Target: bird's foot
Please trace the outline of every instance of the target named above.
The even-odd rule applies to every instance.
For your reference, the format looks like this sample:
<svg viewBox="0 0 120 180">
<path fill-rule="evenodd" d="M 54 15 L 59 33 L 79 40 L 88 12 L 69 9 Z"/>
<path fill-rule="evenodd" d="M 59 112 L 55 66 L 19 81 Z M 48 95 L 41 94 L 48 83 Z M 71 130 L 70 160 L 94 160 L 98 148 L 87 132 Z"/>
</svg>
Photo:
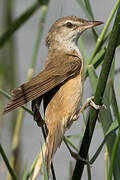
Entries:
<svg viewBox="0 0 120 180">
<path fill-rule="evenodd" d="M 91 165 L 89 161 L 83 158 L 78 154 L 72 151 L 70 153 L 71 155 L 74 159 L 82 161 L 84 164 Z"/>
<path fill-rule="evenodd" d="M 97 110 L 101 109 L 103 106 L 106 110 L 106 106 L 104 104 L 100 105 L 96 105 L 93 100 L 94 98 L 94 96 L 89 97 L 91 98 L 87 98 L 85 102 L 75 115 L 73 117 L 73 121 L 77 120 L 79 117 L 81 113 L 82 112 L 89 106 L 90 106 Z"/>
</svg>

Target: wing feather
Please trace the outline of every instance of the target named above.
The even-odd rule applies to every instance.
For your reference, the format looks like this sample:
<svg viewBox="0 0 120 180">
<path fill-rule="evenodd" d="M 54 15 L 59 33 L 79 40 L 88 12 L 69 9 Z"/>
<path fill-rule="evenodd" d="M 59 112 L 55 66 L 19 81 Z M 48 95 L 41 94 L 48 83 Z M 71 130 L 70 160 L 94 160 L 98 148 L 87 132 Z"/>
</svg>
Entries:
<svg viewBox="0 0 120 180">
<path fill-rule="evenodd" d="M 69 61 L 65 62 L 67 61 L 61 63 L 61 61 L 60 61 L 55 65 L 51 66 L 50 68 L 46 68 L 42 71 L 36 76 L 34 77 L 29 81 L 23 84 L 17 88 L 11 91 L 11 98 L 3 112 L 3 114 L 4 114 L 15 109 L 32 100 L 40 96 L 41 96 L 50 90 L 55 87 L 59 84 L 71 77 L 75 76 L 80 70 L 81 66 L 81 61 L 77 58 L 73 58 L 73 60 Z"/>
</svg>

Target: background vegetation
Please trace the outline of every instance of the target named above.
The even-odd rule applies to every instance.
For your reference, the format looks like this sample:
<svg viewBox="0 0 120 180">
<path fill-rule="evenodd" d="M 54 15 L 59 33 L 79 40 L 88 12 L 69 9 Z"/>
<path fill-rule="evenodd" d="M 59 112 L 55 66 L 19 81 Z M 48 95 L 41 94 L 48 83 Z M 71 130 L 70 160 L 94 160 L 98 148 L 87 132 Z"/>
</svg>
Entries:
<svg viewBox="0 0 120 180">
<path fill-rule="evenodd" d="M 89 180 L 92 179 L 91 170 L 92 165 L 98 157 L 102 149 L 105 148 L 105 162 L 103 162 L 105 174 L 104 180 L 111 179 L 119 180 L 120 174 L 120 128 L 119 130 L 120 122 L 120 116 L 118 102 L 119 99 L 116 95 L 116 89 L 114 86 L 114 81 L 115 77 L 120 71 L 119 67 L 115 70 L 116 50 L 119 50 L 120 40 L 120 0 L 116 0 L 113 9 L 110 14 L 107 21 L 104 25 L 103 31 L 99 35 L 94 28 L 92 31 L 94 39 L 96 44 L 91 55 L 88 60 L 85 49 L 83 39 L 79 38 L 79 44 L 81 52 L 85 62 L 85 78 L 90 80 L 93 95 L 95 96 L 94 102 L 100 105 L 105 104 L 106 108 L 101 108 L 101 110 L 97 111 L 91 108 L 86 117 L 83 115 L 84 132 L 82 134 L 82 142 L 80 147 L 76 147 L 73 143 L 72 139 L 76 137 L 78 141 L 81 140 L 81 134 L 66 136 L 66 139 L 72 148 L 79 153 L 81 157 L 88 159 L 89 163 L 87 166 L 87 175 Z M 20 15 L 15 19 L 13 20 L 13 0 L 4 0 L 4 8 L 2 11 L 2 17 L 0 33 L 0 133 L 2 133 L 4 121 L 3 123 L 2 111 L 7 97 L 9 100 L 10 96 L 4 89 L 12 89 L 16 86 L 16 82 L 18 78 L 16 74 L 18 69 L 17 64 L 17 48 L 14 34 L 28 21 L 30 17 L 34 15 L 38 11 L 40 11 L 39 26 L 34 37 L 36 38 L 29 67 L 27 74 L 26 80 L 30 80 L 33 74 L 43 30 L 44 30 L 44 24 L 49 6 L 49 1 L 45 0 L 37 0 Z M 22 156 L 22 150 L 20 144 L 20 139 L 25 111 L 31 115 L 33 115 L 31 111 L 28 107 L 24 106 L 16 112 L 10 114 L 7 120 L 8 121 L 8 132 L 10 132 L 11 154 L 7 155 L 2 144 L 0 144 L 0 152 L 4 162 L 7 167 L 7 179 L 29 179 L 37 161 L 37 156 L 29 169 L 27 166 L 27 162 L 22 168 L 20 156 Z M 97 119 L 99 122 L 99 128 L 102 129 L 104 137 L 102 141 L 91 159 L 88 154 Z M 92 10 L 90 0 L 77 0 L 78 4 L 83 11 L 87 19 L 94 20 L 94 10 Z M 81 179 L 84 167 L 84 163 L 80 161 L 77 161 L 74 168 L 70 171 L 70 177 L 72 180 Z M 56 179 L 56 175 L 53 169 L 51 178 Z M 44 168 L 44 179 L 47 179 L 45 168 Z M 96 69 L 99 69 L 100 73 L 96 73 Z M 61 179 L 65 179 L 63 173 Z"/>
</svg>

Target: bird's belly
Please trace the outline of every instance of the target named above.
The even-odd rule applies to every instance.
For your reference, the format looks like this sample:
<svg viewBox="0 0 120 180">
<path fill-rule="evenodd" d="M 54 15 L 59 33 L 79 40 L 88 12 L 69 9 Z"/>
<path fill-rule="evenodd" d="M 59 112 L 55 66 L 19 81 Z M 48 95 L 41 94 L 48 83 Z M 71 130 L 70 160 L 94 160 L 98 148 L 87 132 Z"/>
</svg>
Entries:
<svg viewBox="0 0 120 180">
<path fill-rule="evenodd" d="M 73 117 L 77 111 L 80 107 L 81 98 L 82 94 L 82 90 L 83 84 L 81 78 L 81 76 L 77 76 L 76 78 L 70 79 L 65 85 L 61 87 L 61 91 L 63 91 L 64 97 L 64 101 L 63 99 L 64 103 L 63 102 L 65 110 L 66 111 L 65 115 L 62 120 L 65 127 L 69 128 L 71 125 L 73 121 L 72 120 Z"/>
<path fill-rule="evenodd" d="M 79 107 L 82 93 L 82 82 L 80 77 L 78 75 L 78 77 L 71 79 L 61 87 L 61 92 L 63 95 L 63 101 L 62 99 L 64 106 L 65 110 L 66 108 L 67 113 L 71 114 L 71 115 L 75 113 L 78 108 Z"/>
<path fill-rule="evenodd" d="M 82 82 L 81 75 L 78 75 L 78 76 L 69 80 L 62 85 L 53 97 L 47 106 L 45 114 L 45 118 L 47 126 L 54 128 L 55 128 L 56 125 L 60 123 L 64 127 L 66 128 L 67 127 L 72 123 L 72 118 L 78 109 L 80 105 L 80 102 L 82 94 Z M 56 123 L 53 123 L 54 122 Z"/>
</svg>

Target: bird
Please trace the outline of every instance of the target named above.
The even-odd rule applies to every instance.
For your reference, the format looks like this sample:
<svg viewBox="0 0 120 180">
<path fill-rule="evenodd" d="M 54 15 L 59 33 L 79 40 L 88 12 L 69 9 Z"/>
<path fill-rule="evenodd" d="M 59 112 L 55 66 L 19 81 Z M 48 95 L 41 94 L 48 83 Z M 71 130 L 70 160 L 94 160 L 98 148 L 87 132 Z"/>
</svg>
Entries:
<svg viewBox="0 0 120 180">
<path fill-rule="evenodd" d="M 31 79 L 30 81 L 26 82 L 17 88 L 11 91 L 11 98 L 4 110 L 3 114 L 7 113 L 23 105 L 32 100 L 32 110 L 34 114 L 34 118 L 37 122 L 38 126 L 42 126 L 43 121 L 39 109 L 41 105 L 41 101 L 43 100 L 44 111 L 44 115 L 46 131 L 47 135 L 45 145 L 44 143 L 43 156 L 44 156 L 47 169 L 47 173 L 49 177 L 51 162 L 53 157 L 58 147 L 60 147 L 62 141 L 65 133 L 68 128 L 70 128 L 73 122 L 78 119 L 81 109 L 80 107 L 83 90 L 84 79 L 83 75 L 84 69 L 84 63 L 77 43 L 79 38 L 84 31 L 88 29 L 99 25 L 104 23 L 100 21 L 90 21 L 74 16 L 67 16 L 59 19 L 52 25 L 47 35 L 46 40 L 46 45 L 48 48 L 48 54 L 43 68 L 39 74 Z M 39 163 L 39 172 L 42 165 L 42 157 Z"/>
</svg>

